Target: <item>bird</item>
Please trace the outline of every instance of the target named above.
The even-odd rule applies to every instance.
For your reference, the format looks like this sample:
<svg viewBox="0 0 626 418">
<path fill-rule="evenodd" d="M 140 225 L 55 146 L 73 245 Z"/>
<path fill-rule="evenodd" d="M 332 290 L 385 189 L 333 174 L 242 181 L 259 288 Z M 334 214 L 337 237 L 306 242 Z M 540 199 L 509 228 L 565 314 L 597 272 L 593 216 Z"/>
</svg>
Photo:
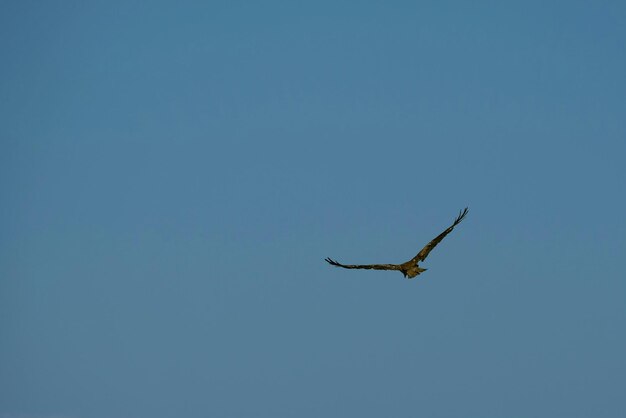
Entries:
<svg viewBox="0 0 626 418">
<path fill-rule="evenodd" d="M 425 260 L 429 254 L 434 248 L 440 242 L 464 219 L 468 212 L 468 207 L 467 207 L 460 211 L 459 214 L 451 225 L 445 230 L 431 241 L 419 251 L 415 257 L 404 263 L 400 264 L 380 264 L 358 265 L 348 265 L 342 264 L 330 258 L 326 258 L 325 261 L 334 266 L 349 269 L 363 269 L 386 270 L 394 270 L 402 272 L 405 278 L 412 279 L 427 270 L 427 269 L 419 267 L 418 263 Z"/>
</svg>

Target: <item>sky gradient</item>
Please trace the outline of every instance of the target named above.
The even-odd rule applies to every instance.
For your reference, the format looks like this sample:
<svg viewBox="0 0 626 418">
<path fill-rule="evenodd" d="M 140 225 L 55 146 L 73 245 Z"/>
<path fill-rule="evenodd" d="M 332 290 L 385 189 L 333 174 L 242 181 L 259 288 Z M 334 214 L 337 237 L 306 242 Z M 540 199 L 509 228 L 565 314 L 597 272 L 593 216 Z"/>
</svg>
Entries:
<svg viewBox="0 0 626 418">
<path fill-rule="evenodd" d="M 5 1 L 0 6 L 0 146 L 0 418 L 349 417 L 619 418 L 626 416 L 626 277 L 623 266 L 626 243 L 626 47 L 626 6 L 620 1 L 464 2 L 255 2 L 155 1 L 59 2 Z M 325 256 L 347 263 L 399 263 L 407 260 L 452 222 L 459 209 L 470 206 L 468 217 L 428 256 L 426 273 L 411 281 L 396 272 L 342 270 L 325 264 Z"/>
</svg>

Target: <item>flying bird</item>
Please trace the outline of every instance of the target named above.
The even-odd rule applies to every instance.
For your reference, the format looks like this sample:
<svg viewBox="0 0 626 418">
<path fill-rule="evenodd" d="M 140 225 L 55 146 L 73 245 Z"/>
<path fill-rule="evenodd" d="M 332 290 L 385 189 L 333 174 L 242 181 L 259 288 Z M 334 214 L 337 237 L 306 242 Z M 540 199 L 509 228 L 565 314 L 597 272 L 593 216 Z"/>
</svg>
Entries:
<svg viewBox="0 0 626 418">
<path fill-rule="evenodd" d="M 427 270 L 418 266 L 418 263 L 425 260 L 428 255 L 454 228 L 457 225 L 462 221 L 468 212 L 468 207 L 459 212 L 459 214 L 454 221 L 453 224 L 431 241 L 419 251 L 417 255 L 407 262 L 400 264 L 381 264 L 359 265 L 344 265 L 330 258 L 326 258 L 325 261 L 334 266 L 350 269 L 363 269 L 386 270 L 396 270 L 402 272 L 405 278 L 411 279 Z"/>
</svg>

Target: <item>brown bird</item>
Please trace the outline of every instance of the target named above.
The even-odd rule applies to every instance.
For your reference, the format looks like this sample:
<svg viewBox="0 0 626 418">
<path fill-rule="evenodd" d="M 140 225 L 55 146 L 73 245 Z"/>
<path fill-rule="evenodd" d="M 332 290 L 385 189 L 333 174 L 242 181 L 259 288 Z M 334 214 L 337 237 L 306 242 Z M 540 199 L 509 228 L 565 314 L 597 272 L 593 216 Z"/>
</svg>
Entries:
<svg viewBox="0 0 626 418">
<path fill-rule="evenodd" d="M 419 252 L 413 259 L 401 264 L 382 264 L 360 265 L 344 265 L 330 258 L 326 258 L 325 261 L 334 266 L 350 269 L 363 269 L 386 270 L 396 270 L 402 272 L 405 277 L 411 279 L 427 270 L 418 266 L 418 263 L 425 260 L 428 255 L 440 241 L 453 230 L 455 226 L 459 224 L 464 218 L 468 211 L 467 206 L 464 210 L 460 211 L 453 224 L 431 241 L 423 248 Z"/>
</svg>

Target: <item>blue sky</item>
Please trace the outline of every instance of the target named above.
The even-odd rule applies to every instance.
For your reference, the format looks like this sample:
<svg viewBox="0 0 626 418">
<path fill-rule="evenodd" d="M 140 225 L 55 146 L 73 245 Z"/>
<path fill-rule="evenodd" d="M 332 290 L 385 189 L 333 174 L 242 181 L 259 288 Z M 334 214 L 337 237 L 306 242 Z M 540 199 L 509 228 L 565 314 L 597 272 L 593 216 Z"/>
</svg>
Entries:
<svg viewBox="0 0 626 418">
<path fill-rule="evenodd" d="M 271 417 L 623 417 L 626 413 L 626 283 L 622 266 L 626 244 L 625 158 L 626 154 L 626 7 L 619 1 L 479 2 L 57 2 L 5 2 L 0 7 L 0 121 L 0 418 Z M 463 206 L 471 206 L 467 219 L 432 252 L 424 266 L 430 270 L 415 280 L 405 280 L 400 273 L 335 269 L 322 260 L 329 256 L 348 263 L 404 262 L 449 224 Z"/>
</svg>

